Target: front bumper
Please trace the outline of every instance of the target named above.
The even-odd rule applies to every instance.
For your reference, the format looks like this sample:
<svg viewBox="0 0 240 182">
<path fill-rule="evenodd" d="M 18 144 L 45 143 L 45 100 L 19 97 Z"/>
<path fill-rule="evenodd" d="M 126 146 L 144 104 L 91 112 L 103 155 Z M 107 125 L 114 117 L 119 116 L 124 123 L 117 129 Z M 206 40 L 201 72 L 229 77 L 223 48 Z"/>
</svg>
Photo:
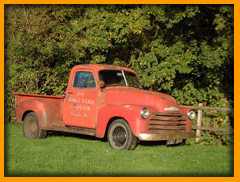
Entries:
<svg viewBox="0 0 240 182">
<path fill-rule="evenodd" d="M 194 132 L 185 132 L 181 133 L 177 133 L 163 134 L 152 134 L 142 133 L 138 135 L 138 139 L 141 141 L 155 141 L 172 140 L 177 140 L 181 139 L 194 138 L 196 137 L 196 133 Z"/>
</svg>

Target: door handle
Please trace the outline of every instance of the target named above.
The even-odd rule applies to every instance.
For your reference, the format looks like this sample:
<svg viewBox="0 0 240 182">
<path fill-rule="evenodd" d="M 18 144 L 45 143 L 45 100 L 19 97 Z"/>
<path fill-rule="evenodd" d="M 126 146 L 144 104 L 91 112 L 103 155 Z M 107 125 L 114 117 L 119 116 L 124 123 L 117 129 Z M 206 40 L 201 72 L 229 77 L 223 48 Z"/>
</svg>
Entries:
<svg viewBox="0 0 240 182">
<path fill-rule="evenodd" d="M 75 94 L 72 92 L 68 92 L 68 94 Z"/>
</svg>

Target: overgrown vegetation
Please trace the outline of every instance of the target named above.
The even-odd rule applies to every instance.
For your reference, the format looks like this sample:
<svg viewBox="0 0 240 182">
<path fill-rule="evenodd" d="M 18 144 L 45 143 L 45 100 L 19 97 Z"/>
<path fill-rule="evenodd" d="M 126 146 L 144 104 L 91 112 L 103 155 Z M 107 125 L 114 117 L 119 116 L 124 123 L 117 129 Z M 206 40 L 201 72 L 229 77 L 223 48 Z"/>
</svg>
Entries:
<svg viewBox="0 0 240 182">
<path fill-rule="evenodd" d="M 5 176 L 121 176 L 181 176 L 234 176 L 233 148 L 229 147 L 205 146 L 196 144 L 176 147 L 167 147 L 160 142 L 140 143 L 134 151 L 119 150 L 115 150 L 110 147 L 107 141 L 101 140 L 91 137 L 76 135 L 63 135 L 59 133 L 51 133 L 46 139 L 40 140 L 29 140 L 23 136 L 22 125 L 16 124 L 10 124 L 5 129 L 5 142 L 6 146 L 5 155 L 5 167 L 4 165 Z"/>
<path fill-rule="evenodd" d="M 5 119 L 9 114 L 8 107 L 14 103 L 11 93 L 16 92 L 57 95 L 64 93 L 71 68 L 78 64 L 90 64 L 94 63 L 119 65 L 133 68 L 140 76 L 140 80 L 144 88 L 166 93 L 175 97 L 180 105 L 197 105 L 202 102 L 204 106 L 227 107 L 233 107 L 234 101 L 233 95 L 234 65 L 233 57 L 234 5 L 5 5 Z M 209 112 L 212 118 L 203 122 L 208 126 L 213 125 L 217 127 L 224 127 L 229 128 L 233 123 L 233 115 L 222 113 Z M 215 132 L 207 136 L 221 144 L 227 144 L 231 143 L 228 133 L 217 134 Z"/>
</svg>

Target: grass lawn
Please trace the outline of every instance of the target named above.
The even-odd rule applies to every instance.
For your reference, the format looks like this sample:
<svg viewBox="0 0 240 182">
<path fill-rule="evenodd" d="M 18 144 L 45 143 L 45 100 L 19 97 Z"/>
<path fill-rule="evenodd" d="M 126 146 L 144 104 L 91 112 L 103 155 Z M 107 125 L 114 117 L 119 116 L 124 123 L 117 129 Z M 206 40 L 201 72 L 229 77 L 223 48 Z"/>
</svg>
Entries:
<svg viewBox="0 0 240 182">
<path fill-rule="evenodd" d="M 167 147 L 161 143 L 140 143 L 135 150 L 131 151 L 113 150 L 105 140 L 100 140 L 93 137 L 88 137 L 79 135 L 61 134 L 50 134 L 46 139 L 40 140 L 29 140 L 23 136 L 22 125 L 18 124 L 5 125 L 5 176 L 233 176 L 233 147 L 223 147 L 196 145 L 197 144 L 174 147 Z"/>
</svg>

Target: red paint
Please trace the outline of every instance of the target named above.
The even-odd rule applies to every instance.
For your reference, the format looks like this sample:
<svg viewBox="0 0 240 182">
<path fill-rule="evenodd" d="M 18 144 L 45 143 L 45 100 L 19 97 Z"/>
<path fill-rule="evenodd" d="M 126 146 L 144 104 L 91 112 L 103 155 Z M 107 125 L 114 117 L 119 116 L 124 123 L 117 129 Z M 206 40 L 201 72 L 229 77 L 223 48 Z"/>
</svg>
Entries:
<svg viewBox="0 0 240 182">
<path fill-rule="evenodd" d="M 134 135 L 137 136 L 141 133 L 148 133 L 148 126 L 149 118 L 145 119 L 141 117 L 140 113 L 143 108 L 147 108 L 150 112 L 150 114 L 159 112 L 164 113 L 179 113 L 185 116 L 191 110 L 187 108 L 180 108 L 174 98 L 166 94 L 143 90 L 138 88 L 123 86 L 119 86 L 100 88 L 98 74 L 100 70 L 123 70 L 136 74 L 133 70 L 123 67 L 107 65 L 80 65 L 73 68 L 70 75 L 65 98 L 61 95 L 57 96 L 53 96 L 29 94 L 14 93 L 15 97 L 15 102 L 16 114 L 18 121 L 22 121 L 27 112 L 36 112 L 38 119 L 40 128 L 47 130 L 64 128 L 70 127 L 95 130 L 95 136 L 101 138 L 105 135 L 108 124 L 116 118 L 122 118 L 127 121 Z M 78 83 L 75 79 L 75 74 L 80 71 L 86 79 L 94 79 L 96 84 L 88 88 L 79 88 L 73 85 L 82 84 L 84 83 Z M 191 121 L 186 117 L 186 132 L 191 132 Z M 178 111 L 167 111 L 163 109 L 173 107 L 180 109 Z M 90 80 L 88 84 L 93 84 Z"/>
</svg>

